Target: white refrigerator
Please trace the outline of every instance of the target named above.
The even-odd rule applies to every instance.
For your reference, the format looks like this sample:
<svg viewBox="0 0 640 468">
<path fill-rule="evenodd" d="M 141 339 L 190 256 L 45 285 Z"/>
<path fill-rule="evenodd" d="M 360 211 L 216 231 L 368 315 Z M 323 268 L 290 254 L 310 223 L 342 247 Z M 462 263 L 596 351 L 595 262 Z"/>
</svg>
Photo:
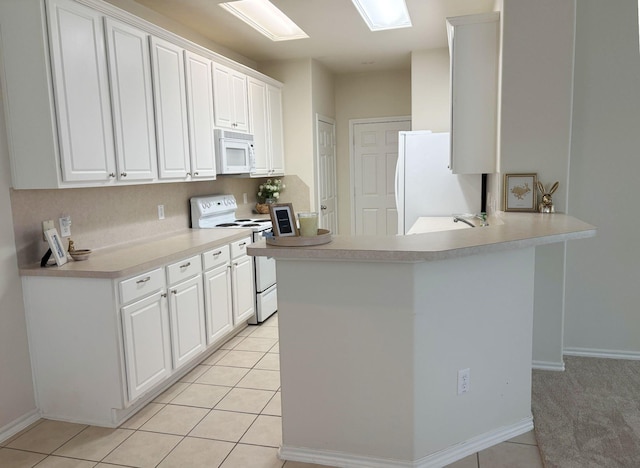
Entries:
<svg viewBox="0 0 640 468">
<path fill-rule="evenodd" d="M 410 229 L 419 217 L 450 216 L 454 214 L 479 213 L 481 206 L 482 175 L 476 174 L 454 175 L 448 167 L 449 163 L 450 133 L 433 133 L 429 131 L 400 131 L 399 136 L 399 148 L 395 187 L 398 218 L 398 235 L 405 235 Z"/>
</svg>

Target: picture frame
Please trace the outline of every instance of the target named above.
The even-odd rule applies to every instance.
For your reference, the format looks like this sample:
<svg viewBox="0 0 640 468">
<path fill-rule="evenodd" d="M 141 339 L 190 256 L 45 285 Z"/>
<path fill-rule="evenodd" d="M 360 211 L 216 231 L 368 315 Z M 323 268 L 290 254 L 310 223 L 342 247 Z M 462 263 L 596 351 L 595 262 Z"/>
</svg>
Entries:
<svg viewBox="0 0 640 468">
<path fill-rule="evenodd" d="M 269 210 L 272 223 L 273 235 L 279 237 L 288 237 L 292 236 L 295 237 L 299 236 L 299 231 L 297 225 L 292 203 L 284 203 L 282 204 L 269 204 Z"/>
<path fill-rule="evenodd" d="M 504 211 L 509 212 L 537 212 L 537 173 L 527 173 L 525 174 L 505 174 L 503 190 L 504 198 Z"/>
<path fill-rule="evenodd" d="M 60 237 L 56 229 L 52 228 L 44 231 L 45 237 L 47 240 L 50 249 L 55 259 L 57 265 L 61 266 L 67 263 L 68 259 Z"/>
</svg>

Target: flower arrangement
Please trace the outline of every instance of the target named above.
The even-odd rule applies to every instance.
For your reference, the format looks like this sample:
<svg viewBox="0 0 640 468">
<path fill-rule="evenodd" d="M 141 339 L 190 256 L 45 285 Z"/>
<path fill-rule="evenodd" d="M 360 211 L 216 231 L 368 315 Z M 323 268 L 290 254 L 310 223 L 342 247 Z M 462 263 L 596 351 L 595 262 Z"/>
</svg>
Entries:
<svg viewBox="0 0 640 468">
<path fill-rule="evenodd" d="M 265 203 L 269 199 L 273 199 L 277 201 L 280 197 L 280 193 L 285 187 L 281 179 L 268 179 L 265 183 L 260 185 L 257 194 L 258 202 Z"/>
</svg>

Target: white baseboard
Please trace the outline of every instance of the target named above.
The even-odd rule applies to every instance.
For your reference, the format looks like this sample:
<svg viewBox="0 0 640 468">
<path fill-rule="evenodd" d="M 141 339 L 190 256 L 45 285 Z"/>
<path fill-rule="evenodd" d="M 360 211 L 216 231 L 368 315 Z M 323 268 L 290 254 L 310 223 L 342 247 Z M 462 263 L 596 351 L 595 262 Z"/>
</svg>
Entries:
<svg viewBox="0 0 640 468">
<path fill-rule="evenodd" d="M 0 444 L 12 437 L 14 435 L 21 431 L 40 419 L 40 415 L 39 410 L 34 409 L 19 418 L 4 426 L 0 428 Z"/>
<path fill-rule="evenodd" d="M 414 461 L 400 460 L 393 460 L 346 453 L 305 448 L 282 445 L 279 450 L 279 457 L 284 460 L 294 461 L 349 468 L 440 468 L 480 451 L 503 442 L 530 431 L 533 429 L 533 417 L 528 417 L 513 424 L 486 433 Z"/>
<path fill-rule="evenodd" d="M 583 348 L 564 348 L 563 353 L 570 356 L 592 357 L 597 358 L 619 359 L 630 360 L 640 360 L 640 352 L 634 352 L 614 350 Z"/>
<path fill-rule="evenodd" d="M 566 370 L 565 369 L 565 362 L 556 362 L 538 361 L 534 360 L 532 364 L 532 368 L 538 370 L 562 371 Z"/>
</svg>

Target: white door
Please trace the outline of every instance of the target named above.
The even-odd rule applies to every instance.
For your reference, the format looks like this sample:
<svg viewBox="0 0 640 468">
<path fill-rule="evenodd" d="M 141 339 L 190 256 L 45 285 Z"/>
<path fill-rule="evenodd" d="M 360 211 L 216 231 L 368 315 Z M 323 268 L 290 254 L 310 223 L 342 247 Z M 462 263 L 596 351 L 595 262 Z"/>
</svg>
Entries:
<svg viewBox="0 0 640 468">
<path fill-rule="evenodd" d="M 252 171 L 252 176 L 266 176 L 270 174 L 269 154 L 270 150 L 267 105 L 267 87 L 266 83 L 260 81 L 249 77 L 248 82 L 249 104 L 249 120 L 254 140 L 254 167 Z"/>
<path fill-rule="evenodd" d="M 118 171 L 117 178 L 124 181 L 135 180 L 152 180 L 157 178 L 157 160 L 150 58 L 148 34 L 138 29 L 106 17 L 107 48 L 113 108 L 113 117 Z"/>
<path fill-rule="evenodd" d="M 397 120 L 384 122 L 365 122 L 353 124 L 353 162 L 354 172 L 352 181 L 355 235 L 397 235 L 397 212 L 395 200 L 395 171 L 398 155 L 398 132 L 402 130 L 410 130 L 410 120 Z"/>
<path fill-rule="evenodd" d="M 147 298 L 122 308 L 123 331 L 125 348 L 125 358 L 129 398 L 130 402 L 170 375 L 171 371 L 171 358 L 169 320 L 166 308 L 165 294 L 159 292 Z"/>
<path fill-rule="evenodd" d="M 216 178 L 214 126 L 212 62 L 206 58 L 189 51 L 185 51 L 186 82 L 187 98 L 187 112 L 189 120 L 189 130 L 191 175 L 193 179 Z"/>
<path fill-rule="evenodd" d="M 183 55 L 183 49 L 171 43 L 151 36 L 151 49 L 153 76 L 153 85 L 155 101 L 159 165 L 159 176 L 163 179 L 186 179 L 187 174 L 190 170 L 189 155 L 188 125 L 186 103 L 185 71 Z"/>
<path fill-rule="evenodd" d="M 199 275 L 169 289 L 169 303 L 170 313 L 173 362 L 174 368 L 178 368 L 187 362 L 193 357 L 204 351 L 206 344 L 205 333 L 204 306 L 202 286 L 202 277 Z"/>
<path fill-rule="evenodd" d="M 214 81 L 214 110 L 216 126 L 236 131 L 245 132 L 249 131 L 247 76 L 222 65 L 214 63 L 213 67 Z"/>
<path fill-rule="evenodd" d="M 232 260 L 232 279 L 234 324 L 236 325 L 252 317 L 255 313 L 255 297 L 253 273 L 253 265 L 252 258 L 245 255 Z"/>
<path fill-rule="evenodd" d="M 210 345 L 225 335 L 232 329 L 232 306 L 230 265 L 225 263 L 204 273 L 207 338 L 207 344 Z"/>
<path fill-rule="evenodd" d="M 335 122 L 331 119 L 317 116 L 317 168 L 318 180 L 317 199 L 319 203 L 319 227 L 327 229 L 333 233 L 337 233 L 338 228 L 337 207 L 337 192 L 335 136 Z"/>
<path fill-rule="evenodd" d="M 52 0 L 47 4 L 48 12 L 52 68 L 62 163 L 62 176 L 64 181 L 108 181 L 115 178 L 115 156 L 107 66 L 102 15 L 94 10 L 70 0 Z"/>
<path fill-rule="evenodd" d="M 282 99 L 282 90 L 268 84 L 267 89 L 267 103 L 269 128 L 271 167 L 271 175 L 284 175 L 285 171 L 284 150 L 283 120 Z"/>
</svg>

